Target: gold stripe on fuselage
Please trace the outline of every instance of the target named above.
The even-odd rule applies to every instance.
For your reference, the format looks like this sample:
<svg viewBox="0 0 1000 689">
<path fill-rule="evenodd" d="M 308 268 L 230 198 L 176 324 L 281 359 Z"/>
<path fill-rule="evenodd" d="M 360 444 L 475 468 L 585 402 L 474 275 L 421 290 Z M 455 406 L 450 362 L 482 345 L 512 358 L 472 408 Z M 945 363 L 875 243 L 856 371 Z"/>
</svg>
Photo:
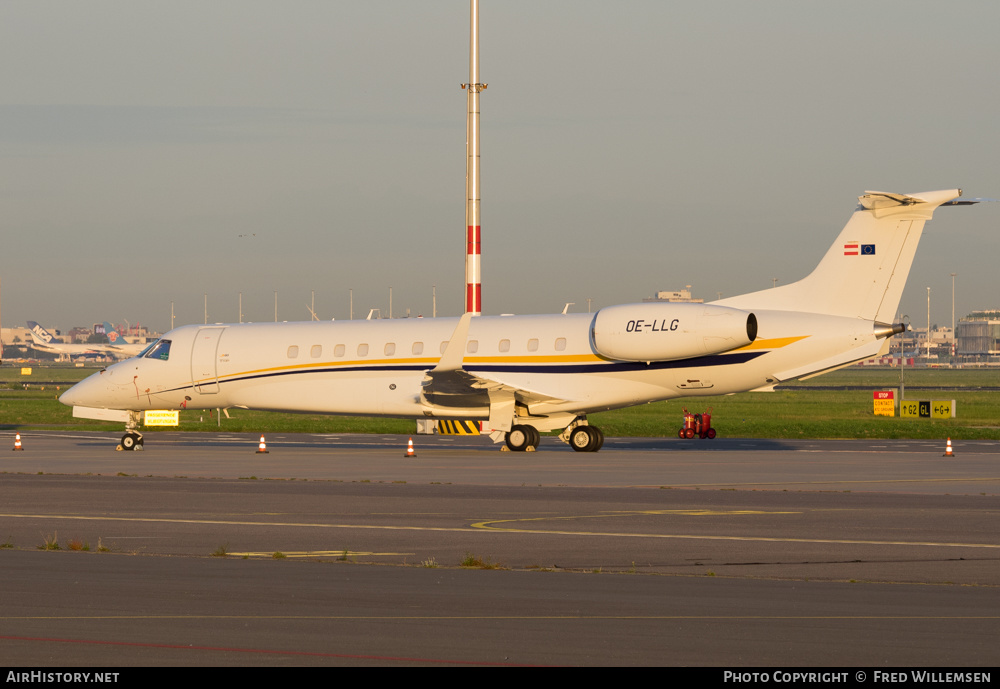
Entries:
<svg viewBox="0 0 1000 689">
<path fill-rule="evenodd" d="M 424 358 L 396 358 L 360 359 L 299 364 L 246 371 L 221 375 L 216 378 L 209 378 L 194 382 L 199 385 L 217 380 L 224 381 L 250 376 L 272 374 L 299 370 L 303 372 L 320 368 L 349 368 L 363 366 L 410 365 L 421 365 L 430 368 L 438 364 L 439 358 Z M 576 355 L 499 356 L 466 357 L 462 364 L 559 364 L 613 362 L 615 361 L 593 354 L 574 354 Z M 732 351 L 736 352 L 765 349 L 778 349 L 808 337 L 807 335 L 781 338 L 759 339 L 744 347 Z"/>
<path fill-rule="evenodd" d="M 736 352 L 763 349 L 778 349 L 810 337 L 806 335 L 804 336 L 798 336 L 779 338 L 763 339 L 759 339 L 750 344 L 735 350 L 731 350 Z"/>
</svg>

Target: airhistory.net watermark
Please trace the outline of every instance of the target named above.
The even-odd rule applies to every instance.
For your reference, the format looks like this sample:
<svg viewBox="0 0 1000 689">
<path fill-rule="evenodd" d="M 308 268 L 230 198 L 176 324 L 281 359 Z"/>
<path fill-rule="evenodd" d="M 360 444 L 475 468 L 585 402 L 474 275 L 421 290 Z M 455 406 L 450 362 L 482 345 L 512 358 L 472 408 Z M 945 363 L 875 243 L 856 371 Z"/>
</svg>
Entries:
<svg viewBox="0 0 1000 689">
<path fill-rule="evenodd" d="M 5 681 L 9 683 L 70 683 L 74 684 L 93 683 L 117 683 L 120 672 L 65 672 L 43 671 L 7 671 Z"/>
</svg>

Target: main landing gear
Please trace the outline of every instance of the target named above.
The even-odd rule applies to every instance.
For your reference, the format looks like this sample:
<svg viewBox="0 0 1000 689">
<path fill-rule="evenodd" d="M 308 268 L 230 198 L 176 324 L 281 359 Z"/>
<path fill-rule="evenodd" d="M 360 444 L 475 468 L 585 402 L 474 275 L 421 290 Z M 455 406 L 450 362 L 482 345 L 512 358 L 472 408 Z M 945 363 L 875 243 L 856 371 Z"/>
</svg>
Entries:
<svg viewBox="0 0 1000 689">
<path fill-rule="evenodd" d="M 600 429 L 577 420 L 560 435 L 560 439 L 568 443 L 576 452 L 598 452 L 604 444 L 604 434 Z M 533 425 L 522 424 L 524 425 L 515 425 L 505 435 L 505 442 L 508 449 L 515 452 L 533 452 L 538 448 L 540 441 L 540 433 Z"/>
<path fill-rule="evenodd" d="M 143 450 L 143 439 L 142 434 L 137 431 L 141 418 L 142 412 L 130 411 L 128 420 L 126 423 L 126 431 L 116 449 L 119 451 L 139 451 Z"/>
<path fill-rule="evenodd" d="M 600 450 L 604 442 L 604 434 L 600 429 L 594 426 L 584 425 L 580 425 L 575 427 L 571 432 L 569 438 L 569 444 L 575 451 L 582 452 L 596 452 Z"/>
<path fill-rule="evenodd" d="M 516 452 L 535 451 L 540 443 L 540 433 L 534 426 L 526 425 L 515 425 L 506 434 L 505 439 L 505 443 L 510 450 Z"/>
</svg>

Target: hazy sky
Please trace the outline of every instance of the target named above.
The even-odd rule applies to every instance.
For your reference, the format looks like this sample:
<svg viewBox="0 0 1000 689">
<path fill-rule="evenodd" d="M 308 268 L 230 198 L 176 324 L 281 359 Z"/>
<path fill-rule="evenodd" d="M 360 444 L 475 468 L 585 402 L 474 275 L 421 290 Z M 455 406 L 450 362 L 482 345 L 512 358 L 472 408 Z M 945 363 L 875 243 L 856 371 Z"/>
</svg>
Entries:
<svg viewBox="0 0 1000 689">
<path fill-rule="evenodd" d="M 172 300 L 178 325 L 202 320 L 206 292 L 210 321 L 235 321 L 242 290 L 244 320 L 273 321 L 275 289 L 280 320 L 306 320 L 312 289 L 321 318 L 346 318 L 352 288 L 356 318 L 376 306 L 387 312 L 391 285 L 394 314 L 430 315 L 432 284 L 437 286 L 439 316 L 463 310 L 465 134 L 469 7 L 468 0 L 211 0 L 49 2 L 8 0 L 0 5 L 0 192 L 2 321 L 8 328 L 32 319 L 62 329 L 108 320 L 169 328 Z M 999 2 L 751 2 L 671 3 L 655 0 L 481 0 L 482 155 L 483 305 L 487 314 L 555 312 L 571 301 L 577 310 L 631 301 L 688 284 L 706 301 L 793 281 L 808 273 L 829 247 L 865 189 L 908 193 L 961 186 L 968 196 L 1000 197 Z M 926 287 L 932 287 L 932 323 L 951 324 L 951 272 L 957 275 L 957 312 L 1000 307 L 1000 203 L 940 210 L 928 225 L 900 307 L 918 327 L 926 324 Z"/>
</svg>

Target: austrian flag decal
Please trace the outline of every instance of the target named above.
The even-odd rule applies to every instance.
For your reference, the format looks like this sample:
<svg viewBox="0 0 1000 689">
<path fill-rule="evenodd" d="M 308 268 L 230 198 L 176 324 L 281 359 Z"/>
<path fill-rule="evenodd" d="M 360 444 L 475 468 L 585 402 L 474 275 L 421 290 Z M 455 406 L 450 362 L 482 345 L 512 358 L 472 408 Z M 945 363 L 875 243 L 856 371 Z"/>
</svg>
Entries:
<svg viewBox="0 0 1000 689">
<path fill-rule="evenodd" d="M 867 244 L 849 243 L 844 245 L 844 256 L 870 255 L 875 255 L 875 244 Z"/>
</svg>

